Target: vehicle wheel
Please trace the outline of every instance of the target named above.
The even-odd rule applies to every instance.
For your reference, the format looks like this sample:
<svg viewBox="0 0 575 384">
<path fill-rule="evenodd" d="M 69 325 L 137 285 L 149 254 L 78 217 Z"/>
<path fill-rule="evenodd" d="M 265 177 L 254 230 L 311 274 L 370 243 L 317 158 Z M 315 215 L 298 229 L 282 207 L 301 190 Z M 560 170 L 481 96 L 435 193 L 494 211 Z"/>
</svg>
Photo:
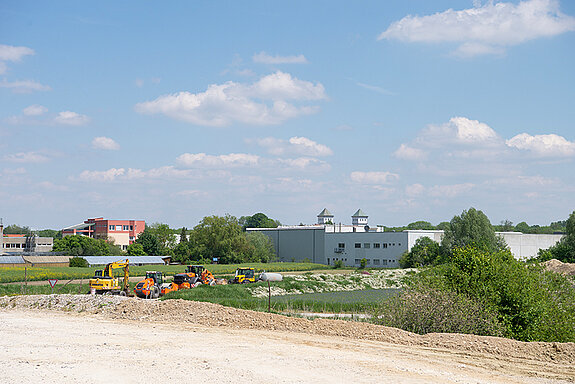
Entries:
<svg viewBox="0 0 575 384">
<path fill-rule="evenodd" d="M 123 297 L 127 296 L 126 292 L 124 291 L 120 291 L 119 294 L 119 296 L 125 296 Z"/>
<path fill-rule="evenodd" d="M 158 287 L 154 287 L 153 290 L 152 298 L 156 299 L 159 298 L 160 294 L 160 291 Z"/>
</svg>

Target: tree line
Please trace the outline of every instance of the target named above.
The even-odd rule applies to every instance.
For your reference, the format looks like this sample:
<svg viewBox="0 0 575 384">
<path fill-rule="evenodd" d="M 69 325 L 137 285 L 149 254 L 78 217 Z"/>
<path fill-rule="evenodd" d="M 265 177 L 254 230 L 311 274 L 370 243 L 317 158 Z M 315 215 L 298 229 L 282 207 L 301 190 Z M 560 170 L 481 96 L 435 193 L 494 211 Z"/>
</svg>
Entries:
<svg viewBox="0 0 575 384">
<path fill-rule="evenodd" d="M 107 255 L 143 256 L 147 255 L 160 256 L 171 256 L 173 262 L 188 263 L 192 262 L 205 263 L 216 262 L 220 263 L 267 262 L 274 261 L 276 257 L 273 244 L 269 238 L 261 233 L 246 231 L 247 228 L 274 228 L 280 225 L 279 221 L 271 219 L 262 213 L 257 213 L 251 216 L 243 216 L 239 218 L 230 215 L 205 217 L 193 229 L 189 230 L 185 227 L 174 229 L 163 223 L 154 223 L 148 226 L 124 252 L 109 239 L 95 239 L 80 235 L 68 236 L 54 241 L 53 251 L 74 256 Z"/>
</svg>

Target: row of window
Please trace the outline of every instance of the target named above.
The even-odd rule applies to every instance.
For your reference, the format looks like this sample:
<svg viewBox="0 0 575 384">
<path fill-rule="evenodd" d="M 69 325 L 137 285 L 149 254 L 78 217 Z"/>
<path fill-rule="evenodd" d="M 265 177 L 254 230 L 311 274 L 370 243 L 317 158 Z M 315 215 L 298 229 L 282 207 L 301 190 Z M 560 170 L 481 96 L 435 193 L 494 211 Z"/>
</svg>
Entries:
<svg viewBox="0 0 575 384">
<path fill-rule="evenodd" d="M 396 260 L 387 260 L 373 259 L 373 265 L 386 265 L 387 265 L 389 261 L 390 264 L 396 262 Z M 361 264 L 361 259 L 355 259 L 355 264 L 357 265 Z M 370 265 L 372 261 L 371 259 L 366 259 L 366 265 Z"/>
<path fill-rule="evenodd" d="M 383 248 L 387 248 L 392 246 L 396 246 L 396 243 L 363 243 L 363 247 L 362 248 L 362 243 L 355 243 L 355 248 L 361 248 L 368 249 L 372 247 L 376 249 Z M 401 243 L 397 243 L 397 246 L 401 246 Z M 345 247 L 340 247 L 343 248 Z"/>
<path fill-rule="evenodd" d="M 23 243 L 5 243 L 3 244 L 4 248 L 24 248 L 27 246 Z M 52 244 L 34 244 L 33 246 L 35 247 L 48 246 L 52 246 Z"/>
<path fill-rule="evenodd" d="M 134 230 L 134 226 L 132 225 L 109 225 L 109 231 L 132 231 Z"/>
</svg>

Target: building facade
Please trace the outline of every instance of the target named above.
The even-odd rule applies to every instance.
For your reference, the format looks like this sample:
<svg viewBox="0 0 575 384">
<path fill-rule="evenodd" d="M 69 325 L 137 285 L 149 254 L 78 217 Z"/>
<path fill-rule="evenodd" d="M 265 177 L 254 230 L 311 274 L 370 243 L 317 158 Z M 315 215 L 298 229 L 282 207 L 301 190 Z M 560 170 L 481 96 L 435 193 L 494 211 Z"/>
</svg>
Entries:
<svg viewBox="0 0 575 384">
<path fill-rule="evenodd" d="M 121 249 L 125 251 L 129 245 L 135 241 L 139 234 L 143 232 L 145 228 L 145 221 L 139 220 L 109 220 L 101 217 L 86 220 L 82 223 L 62 229 L 62 236 L 78 235 L 82 235 L 97 239 L 103 239 L 113 241 L 115 245 L 119 245 Z"/>
<path fill-rule="evenodd" d="M 34 235 L 30 236 L 22 234 L 7 234 L 2 236 L 0 255 L 3 253 L 7 254 L 20 253 L 26 252 L 31 253 L 38 253 L 51 252 L 53 245 L 53 237 L 40 237 Z"/>
<path fill-rule="evenodd" d="M 258 231 L 269 237 L 272 241 L 276 254 L 281 262 L 299 262 L 307 260 L 316 263 L 332 265 L 337 261 L 342 261 L 344 265 L 354 267 L 360 266 L 361 260 L 365 258 L 367 266 L 378 268 L 399 268 L 399 260 L 404 253 L 411 250 L 417 240 L 422 237 L 427 237 L 439 243 L 444 235 L 442 230 L 408 230 L 400 232 L 384 232 L 381 226 L 371 228 L 368 223 L 368 216 L 359 209 L 352 217 L 352 225 L 333 224 L 333 215 L 325 208 L 318 216 L 318 224 L 305 226 L 284 226 L 276 228 L 248 228 L 247 231 Z M 554 245 L 561 239 L 562 235 L 537 235 L 514 232 L 502 232 L 497 234 L 503 237 L 515 258 L 524 260 L 537 256 L 539 249 L 546 249 Z"/>
</svg>

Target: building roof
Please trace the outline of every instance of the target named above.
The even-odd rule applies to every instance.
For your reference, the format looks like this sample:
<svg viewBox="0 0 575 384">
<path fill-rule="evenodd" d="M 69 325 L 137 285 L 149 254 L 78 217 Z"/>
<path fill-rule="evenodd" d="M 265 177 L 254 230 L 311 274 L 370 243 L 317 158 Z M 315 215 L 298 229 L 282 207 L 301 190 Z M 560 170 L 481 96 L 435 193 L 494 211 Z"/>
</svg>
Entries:
<svg viewBox="0 0 575 384">
<path fill-rule="evenodd" d="M 368 215 L 364 213 L 361 209 L 358 209 L 355 214 L 351 216 L 354 217 L 368 217 Z"/>
<path fill-rule="evenodd" d="M 58 255 L 40 255 L 42 256 L 34 255 L 23 255 L 22 257 L 26 262 L 34 264 L 39 263 L 67 263 L 72 256 Z"/>
<path fill-rule="evenodd" d="M 317 217 L 334 217 L 334 215 L 330 213 L 327 209 L 328 208 L 324 208 Z"/>
<path fill-rule="evenodd" d="M 62 229 L 65 230 L 72 230 L 76 229 L 76 230 L 80 229 L 84 229 L 95 225 L 95 223 L 80 223 L 82 224 L 78 224 L 64 228 Z"/>
<path fill-rule="evenodd" d="M 4 255 L 0 256 L 0 265 L 5 264 L 25 264 L 25 261 L 22 256 L 10 255 Z"/>
</svg>

